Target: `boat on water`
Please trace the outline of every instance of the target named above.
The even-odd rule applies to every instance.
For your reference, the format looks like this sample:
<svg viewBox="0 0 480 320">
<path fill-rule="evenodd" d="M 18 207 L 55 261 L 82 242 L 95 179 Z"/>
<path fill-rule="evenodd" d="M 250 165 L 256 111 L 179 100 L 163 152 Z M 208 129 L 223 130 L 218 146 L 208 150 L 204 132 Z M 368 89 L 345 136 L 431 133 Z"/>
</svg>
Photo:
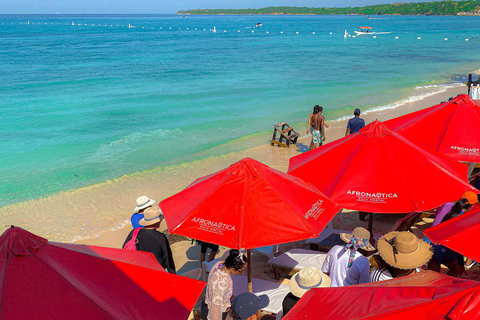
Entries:
<svg viewBox="0 0 480 320">
<path fill-rule="evenodd" d="M 256 24 L 255 27 L 256 28 L 261 27 L 262 26 L 262 22 L 261 24 L 260 22 Z"/>
<path fill-rule="evenodd" d="M 372 31 L 372 27 L 364 26 L 357 27 L 358 30 L 353 31 L 358 35 L 367 35 L 388 34 L 392 32 L 374 32 Z"/>
</svg>

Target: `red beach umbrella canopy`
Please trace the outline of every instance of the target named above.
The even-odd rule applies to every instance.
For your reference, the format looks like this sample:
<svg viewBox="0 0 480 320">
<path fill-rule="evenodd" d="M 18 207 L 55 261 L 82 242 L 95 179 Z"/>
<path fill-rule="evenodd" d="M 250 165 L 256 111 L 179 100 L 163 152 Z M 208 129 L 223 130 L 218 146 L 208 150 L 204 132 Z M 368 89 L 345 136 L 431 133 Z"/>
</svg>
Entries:
<svg viewBox="0 0 480 320">
<path fill-rule="evenodd" d="M 170 274 L 163 270 L 151 253 L 140 252 L 81 245 L 54 243 L 19 228 L 14 227 L 6 230 L 0 238 L 0 284 L 2 299 L 0 309 L 0 319 L 186 319 L 205 286 L 204 282 Z"/>
<path fill-rule="evenodd" d="M 401 134 L 408 139 L 414 142 L 435 150 L 460 161 L 477 163 L 480 162 L 480 135 L 477 133 L 480 127 L 480 106 L 466 94 L 462 94 L 449 101 L 428 108 L 386 121 L 385 125 L 389 128 Z"/>
<path fill-rule="evenodd" d="M 246 158 L 222 170 L 198 179 L 182 191 L 164 200 L 159 204 L 171 233 L 177 234 L 236 249 L 248 249 L 316 237 L 341 208 L 314 187 L 297 178 L 269 167 L 253 159 Z"/>
<path fill-rule="evenodd" d="M 456 200 L 467 190 L 478 191 L 467 183 L 468 166 L 434 151 L 430 152 L 408 140 L 399 134 L 389 129 L 379 121 L 375 121 L 358 132 L 290 159 L 289 173 L 315 185 L 318 189 L 345 208 L 378 213 L 397 213 L 416 212 L 433 209 L 447 202 Z"/>
<path fill-rule="evenodd" d="M 360 319 L 387 319 L 391 320 L 418 319 L 476 319 L 480 311 L 480 282 L 475 281 L 458 279 L 432 271 L 427 271 L 422 273 L 390 280 L 362 285 L 356 285 L 345 287 L 310 289 L 283 319 L 287 320 L 294 319 L 343 319 L 347 320 Z"/>
<path fill-rule="evenodd" d="M 477 238 L 480 233 L 480 206 L 472 210 L 452 219 L 442 223 L 436 226 L 425 230 L 424 233 L 430 240 L 436 244 L 442 244 L 461 254 L 470 258 L 476 261 L 480 261 L 480 251 L 478 248 Z"/>
</svg>

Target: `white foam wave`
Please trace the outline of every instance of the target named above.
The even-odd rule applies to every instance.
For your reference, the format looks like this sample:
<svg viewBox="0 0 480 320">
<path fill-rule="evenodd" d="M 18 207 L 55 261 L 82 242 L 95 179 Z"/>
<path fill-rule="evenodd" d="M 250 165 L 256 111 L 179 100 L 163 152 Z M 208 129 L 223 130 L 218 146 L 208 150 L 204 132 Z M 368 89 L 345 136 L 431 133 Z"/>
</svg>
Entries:
<svg viewBox="0 0 480 320">
<path fill-rule="evenodd" d="M 419 86 L 415 86 L 416 93 L 402 100 L 391 103 L 390 104 L 382 105 L 366 109 L 365 111 L 362 111 L 362 114 L 366 114 L 370 113 L 394 109 L 398 108 L 408 103 L 412 102 L 419 101 L 432 96 L 436 94 L 444 92 L 451 88 L 465 86 L 461 83 L 451 83 L 449 84 L 438 84 Z M 337 118 L 333 121 L 341 121 L 350 119 L 352 115 L 348 115 Z"/>
<path fill-rule="evenodd" d="M 173 136 L 177 136 L 182 134 L 182 130 L 178 129 L 169 130 L 161 129 L 149 132 L 136 132 L 128 135 L 116 140 L 103 144 L 91 155 L 87 158 L 87 162 L 94 163 L 102 162 L 113 158 L 117 158 L 123 154 L 136 152 L 138 151 L 145 150 L 145 146 L 152 141 L 152 146 L 158 141 Z"/>
</svg>

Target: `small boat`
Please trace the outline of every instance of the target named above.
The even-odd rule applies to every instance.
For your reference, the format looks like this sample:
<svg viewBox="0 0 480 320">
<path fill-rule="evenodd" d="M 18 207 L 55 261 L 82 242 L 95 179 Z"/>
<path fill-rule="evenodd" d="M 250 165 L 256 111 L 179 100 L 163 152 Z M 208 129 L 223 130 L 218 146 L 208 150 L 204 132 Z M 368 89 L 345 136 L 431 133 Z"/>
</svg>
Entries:
<svg viewBox="0 0 480 320">
<path fill-rule="evenodd" d="M 262 26 L 262 22 L 261 24 L 260 22 L 256 24 L 255 27 L 256 28 L 261 27 Z"/>
<path fill-rule="evenodd" d="M 359 35 L 368 34 L 373 34 L 372 29 L 372 27 L 365 26 L 361 26 L 356 28 L 359 29 L 354 31 L 354 32 Z"/>
<path fill-rule="evenodd" d="M 358 35 L 363 35 L 384 34 L 388 34 L 392 32 L 374 32 L 372 31 L 372 27 L 365 26 L 361 26 L 356 28 L 360 30 L 355 30 L 354 32 Z"/>
</svg>

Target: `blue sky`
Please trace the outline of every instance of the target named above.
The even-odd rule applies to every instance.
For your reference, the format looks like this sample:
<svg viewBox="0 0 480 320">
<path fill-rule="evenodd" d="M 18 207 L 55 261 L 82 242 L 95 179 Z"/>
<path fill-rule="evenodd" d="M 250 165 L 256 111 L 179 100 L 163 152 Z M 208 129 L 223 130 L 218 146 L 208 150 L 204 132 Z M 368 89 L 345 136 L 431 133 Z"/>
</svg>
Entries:
<svg viewBox="0 0 480 320">
<path fill-rule="evenodd" d="M 296 6 L 319 7 L 334 7 L 363 6 L 375 4 L 400 2 L 401 1 L 375 0 L 360 1 L 350 0 L 246 0 L 242 1 L 236 0 L 176 0 L 172 1 L 160 0 L 2 0 L 0 3 L 0 14 L 52 14 L 57 12 L 65 14 L 96 14 L 105 13 L 118 14 L 122 13 L 127 14 L 137 14 L 146 13 L 150 14 L 175 13 L 179 10 L 200 8 L 204 9 L 225 8 L 258 8 L 270 6 Z M 430 0 L 418 0 L 416 1 L 403 1 L 406 2 L 421 2 Z"/>
</svg>

